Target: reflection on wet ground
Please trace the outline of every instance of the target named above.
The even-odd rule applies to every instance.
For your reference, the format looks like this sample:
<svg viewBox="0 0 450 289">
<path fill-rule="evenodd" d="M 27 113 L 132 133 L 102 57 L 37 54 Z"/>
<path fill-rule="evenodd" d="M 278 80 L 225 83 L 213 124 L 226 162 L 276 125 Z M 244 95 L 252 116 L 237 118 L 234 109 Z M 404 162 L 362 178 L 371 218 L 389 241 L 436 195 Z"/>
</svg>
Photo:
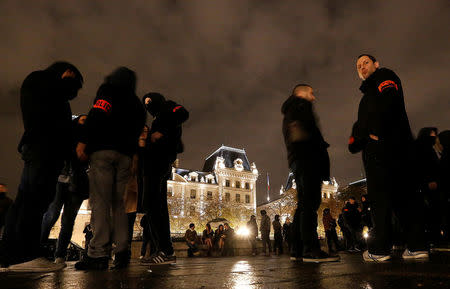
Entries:
<svg viewBox="0 0 450 289">
<path fill-rule="evenodd" d="M 101 288 L 190 288 L 327 288 L 359 288 L 363 289 L 390 288 L 450 288 L 450 253 L 433 254 L 428 262 L 406 262 L 398 258 L 388 263 L 378 264 L 367 264 L 363 262 L 360 254 L 351 254 L 343 253 L 341 262 L 321 264 L 315 264 L 295 263 L 290 261 L 287 255 L 280 257 L 262 257 L 195 258 L 179 259 L 176 265 L 148 266 L 142 266 L 135 260 L 128 269 L 116 271 L 84 272 L 74 271 L 74 263 L 69 263 L 67 268 L 57 273 L 35 274 L 22 274 L 0 273 L 0 288 L 28 288 L 33 289 L 72 288 L 82 289 Z"/>
</svg>

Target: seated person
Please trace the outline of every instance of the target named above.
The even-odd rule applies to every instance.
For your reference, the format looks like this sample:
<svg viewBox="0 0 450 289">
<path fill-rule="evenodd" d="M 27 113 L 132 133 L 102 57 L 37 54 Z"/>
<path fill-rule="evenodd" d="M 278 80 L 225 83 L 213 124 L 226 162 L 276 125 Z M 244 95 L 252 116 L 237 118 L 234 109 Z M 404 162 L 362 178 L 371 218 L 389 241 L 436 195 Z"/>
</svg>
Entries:
<svg viewBox="0 0 450 289">
<path fill-rule="evenodd" d="M 218 228 L 219 229 L 216 229 L 214 236 L 214 247 L 219 250 L 219 252 L 223 253 L 224 243 L 224 238 L 222 238 L 222 237 L 224 233 L 224 227 L 221 223 Z"/>
<path fill-rule="evenodd" d="M 224 241 L 223 252 L 225 256 L 234 256 L 234 229 L 232 229 L 228 223 L 225 223 L 224 226 L 225 229 L 223 234 L 222 238 Z"/>
<path fill-rule="evenodd" d="M 198 256 L 200 253 L 198 249 L 197 242 L 197 233 L 195 229 L 195 225 L 192 223 L 191 223 L 188 230 L 186 230 L 185 235 L 185 239 L 188 246 L 188 256 L 190 257 L 194 256 Z"/>
<path fill-rule="evenodd" d="M 203 232 L 202 239 L 203 244 L 207 245 L 208 250 L 207 255 L 209 256 L 211 253 L 213 245 L 214 232 L 211 227 L 210 224 L 206 224 L 206 228 Z"/>
</svg>

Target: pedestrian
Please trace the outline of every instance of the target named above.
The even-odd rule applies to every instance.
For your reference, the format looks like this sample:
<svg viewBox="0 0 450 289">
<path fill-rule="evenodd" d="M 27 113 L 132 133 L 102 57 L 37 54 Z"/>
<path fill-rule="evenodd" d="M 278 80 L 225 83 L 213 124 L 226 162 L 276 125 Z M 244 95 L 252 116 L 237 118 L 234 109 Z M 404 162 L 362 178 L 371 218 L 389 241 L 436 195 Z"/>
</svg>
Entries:
<svg viewBox="0 0 450 289">
<path fill-rule="evenodd" d="M 288 154 L 288 161 L 290 169 L 294 173 L 297 191 L 297 208 L 295 213 L 293 222 L 294 230 L 292 259 L 299 260 L 303 260 L 303 262 L 321 262 L 338 261 L 340 256 L 332 256 L 321 250 L 317 232 L 317 214 L 321 201 L 321 185 L 324 180 L 329 180 L 330 174 L 330 167 L 329 158 L 327 150 L 329 146 L 325 141 L 321 133 L 317 123 L 317 118 L 313 109 L 313 102 L 315 99 L 313 88 L 309 85 L 305 84 L 299 84 L 294 87 L 292 94 L 284 103 L 282 107 L 282 114 L 284 115 L 282 128 L 286 147 Z"/>
<path fill-rule="evenodd" d="M 0 183 L 0 241 L 2 238 L 3 229 L 5 222 L 6 215 L 7 213 L 9 208 L 13 202 L 13 200 L 7 196 L 8 189 L 6 184 L 2 183 Z"/>
<path fill-rule="evenodd" d="M 41 243 L 43 244 L 47 242 L 51 230 L 61 214 L 61 209 L 64 208 L 61 218 L 61 226 L 54 255 L 56 264 L 65 264 L 67 252 L 67 248 L 71 240 L 74 224 L 80 207 L 83 201 L 89 197 L 89 182 L 87 173 L 88 163 L 79 161 L 76 154 L 76 146 L 81 136 L 84 125 L 87 115 L 80 115 L 72 120 L 72 151 L 70 160 L 66 161 L 63 169 L 58 179 L 55 198 L 49 206 L 42 219 L 41 236 Z"/>
<path fill-rule="evenodd" d="M 338 221 L 337 221 L 341 231 L 343 239 L 343 248 L 344 250 L 348 250 L 352 247 L 352 243 L 351 240 L 352 240 L 350 231 L 349 230 L 345 224 L 344 217 L 344 211 L 345 207 L 343 207 L 341 212 L 338 217 Z"/>
<path fill-rule="evenodd" d="M 114 246 L 114 268 L 118 269 L 128 266 L 130 257 L 128 250 L 128 222 L 123 200 L 126 185 L 129 179 L 132 157 L 136 153 L 138 140 L 145 123 L 145 111 L 140 101 L 135 94 L 136 84 L 136 77 L 133 71 L 125 67 L 120 67 L 107 76 L 104 82 L 99 88 L 92 108 L 89 112 L 85 125 L 86 133 L 77 146 L 77 152 L 79 159 L 90 159 L 89 179 L 90 185 L 91 224 L 93 233 L 93 237 L 90 243 L 87 255 L 80 261 L 75 264 L 75 268 L 81 270 L 107 269 L 113 242 Z"/>
<path fill-rule="evenodd" d="M 253 215 L 251 215 L 250 219 L 247 223 L 246 226 L 249 231 L 248 239 L 250 243 L 252 250 L 252 256 L 256 256 L 257 254 L 257 249 L 256 240 L 258 233 L 258 228 L 256 220 L 256 217 Z"/>
<path fill-rule="evenodd" d="M 150 261 L 159 264 L 164 260 L 162 263 L 172 263 L 176 262 L 170 234 L 170 224 L 167 201 L 167 181 L 170 177 L 172 172 L 172 164 L 176 160 L 177 154 L 183 152 L 183 144 L 181 140 L 182 132 L 182 124 L 188 119 L 189 115 L 188 111 L 182 106 L 170 100 L 166 100 L 164 96 L 158 93 L 148 93 L 143 98 L 143 102 L 146 109 L 154 118 L 149 132 L 149 139 L 146 143 L 146 153 L 144 161 L 144 192 L 142 202 L 142 208 L 148 215 L 150 227 L 150 232 L 155 243 L 151 244 L 153 254 Z"/>
<path fill-rule="evenodd" d="M 206 224 L 206 227 L 203 232 L 202 237 L 202 241 L 207 247 L 207 256 L 210 256 L 213 248 L 213 244 L 214 232 L 212 229 L 210 223 Z"/>
<path fill-rule="evenodd" d="M 18 147 L 24 161 L 24 166 L 20 183 L 15 201 L 11 206 L 6 219 L 2 245 L 0 249 L 0 267 L 9 267 L 10 271 L 33 272 L 49 272 L 63 269 L 65 264 L 56 264 L 44 258 L 40 245 L 41 225 L 43 215 L 55 197 L 57 179 L 64 165 L 64 161 L 70 158 L 71 146 L 71 111 L 69 101 L 75 98 L 83 83 L 82 75 L 75 66 L 67 62 L 56 62 L 44 70 L 33 72 L 26 77 L 20 90 L 20 102 L 24 127 L 24 132 Z"/>
<path fill-rule="evenodd" d="M 373 228 L 368 239 L 368 250 L 363 253 L 364 260 L 368 262 L 385 261 L 390 259 L 393 239 L 391 217 L 394 212 L 399 219 L 406 235 L 407 248 L 403 253 L 403 258 L 407 259 L 428 258 L 423 232 L 423 216 L 418 197 L 410 186 L 412 182 L 409 178 L 411 174 L 408 170 L 410 166 L 410 155 L 413 139 L 405 107 L 402 86 L 400 79 L 393 71 L 386 68 L 380 68 L 379 62 L 371 55 L 363 54 L 357 57 L 356 67 L 359 77 L 363 80 L 360 89 L 363 94 L 359 107 L 357 120 L 353 126 L 352 133 L 349 142 L 349 150 L 353 153 L 362 151 L 364 166 L 367 178 L 367 189 L 371 204 L 371 212 L 373 220 Z"/>
<path fill-rule="evenodd" d="M 349 252 L 360 252 L 363 246 L 362 235 L 362 226 L 361 215 L 358 204 L 356 201 L 355 197 L 350 197 L 346 203 L 345 208 L 344 206 L 343 214 L 345 225 L 349 232 L 349 238 L 350 244 Z"/>
<path fill-rule="evenodd" d="M 89 244 L 93 236 L 92 228 L 90 224 L 91 223 L 86 223 L 85 227 L 83 231 L 83 232 L 85 235 L 85 243 L 84 254 L 82 255 L 86 256 L 88 251 Z"/>
<path fill-rule="evenodd" d="M 270 238 L 270 228 L 271 224 L 270 223 L 270 219 L 265 210 L 261 210 L 260 212 L 261 216 L 260 229 L 261 237 L 263 245 L 263 252 L 266 256 L 270 256 L 270 254 L 272 250 Z M 267 247 L 268 251 L 265 251 Z"/>
<path fill-rule="evenodd" d="M 339 251 L 340 249 L 339 241 L 338 240 L 336 230 L 336 225 L 337 227 L 336 221 L 331 214 L 331 212 L 329 208 L 324 208 L 323 213 L 322 220 L 325 232 L 328 249 L 329 253 L 331 253 Z"/>
<path fill-rule="evenodd" d="M 185 235 L 185 240 L 188 247 L 188 257 L 199 256 L 200 254 L 197 242 L 198 242 L 198 238 L 197 233 L 195 229 L 195 225 L 193 223 L 189 224 L 189 229 L 186 230 Z M 159 259 L 159 256 L 155 257 Z"/>
<path fill-rule="evenodd" d="M 446 130 L 439 133 L 438 138 L 440 144 L 442 148 L 442 154 L 440 159 L 439 170 L 439 180 L 438 182 L 442 196 L 442 202 L 441 211 L 443 215 L 442 226 L 442 237 L 444 242 L 450 242 L 450 184 L 448 180 L 450 179 L 450 131 Z"/>
<path fill-rule="evenodd" d="M 291 252 L 291 242 L 290 240 L 291 222 L 289 217 L 287 217 L 284 224 L 283 225 L 283 236 L 284 240 L 288 246 L 288 252 Z"/>
<path fill-rule="evenodd" d="M 436 246 L 441 240 L 441 231 L 442 219 L 441 217 L 442 213 L 440 209 L 441 205 L 441 192 L 438 185 L 439 177 L 439 169 L 442 152 L 438 144 L 439 140 L 437 137 L 438 133 L 438 129 L 434 127 L 425 127 L 419 130 L 417 138 L 414 143 L 416 168 L 417 172 L 416 180 L 418 189 L 423 197 L 425 206 L 425 229 L 427 233 L 427 241 Z"/>
<path fill-rule="evenodd" d="M 274 220 L 272 223 L 272 226 L 274 230 L 274 241 L 273 252 L 277 255 L 282 255 L 283 253 L 283 244 L 282 227 L 280 221 L 280 217 L 279 215 L 275 215 Z"/>
<path fill-rule="evenodd" d="M 372 224 L 370 210 L 370 202 L 367 194 L 361 196 L 361 218 L 362 224 L 363 226 L 367 226 L 369 230 L 372 228 Z"/>
</svg>

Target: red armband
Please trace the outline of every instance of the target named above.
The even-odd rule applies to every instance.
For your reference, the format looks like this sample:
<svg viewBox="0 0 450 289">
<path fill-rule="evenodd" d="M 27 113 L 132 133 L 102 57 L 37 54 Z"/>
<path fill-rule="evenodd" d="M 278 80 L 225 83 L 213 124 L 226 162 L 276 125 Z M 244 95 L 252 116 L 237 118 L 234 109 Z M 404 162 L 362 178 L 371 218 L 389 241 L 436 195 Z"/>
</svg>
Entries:
<svg viewBox="0 0 450 289">
<path fill-rule="evenodd" d="M 393 87 L 394 88 L 397 90 L 398 90 L 398 86 L 397 85 L 394 81 L 390 80 L 387 80 L 383 82 L 378 86 L 378 89 L 380 93 L 385 89 Z"/>
<path fill-rule="evenodd" d="M 96 108 L 100 109 L 108 113 L 110 112 L 112 107 L 110 103 L 104 100 L 97 100 L 93 107 Z"/>
<path fill-rule="evenodd" d="M 352 135 L 349 139 L 349 143 L 350 145 L 354 143 L 355 139 Z"/>
<path fill-rule="evenodd" d="M 174 108 L 173 111 L 174 112 L 175 112 L 179 109 L 183 107 L 182 106 L 178 106 Z"/>
</svg>

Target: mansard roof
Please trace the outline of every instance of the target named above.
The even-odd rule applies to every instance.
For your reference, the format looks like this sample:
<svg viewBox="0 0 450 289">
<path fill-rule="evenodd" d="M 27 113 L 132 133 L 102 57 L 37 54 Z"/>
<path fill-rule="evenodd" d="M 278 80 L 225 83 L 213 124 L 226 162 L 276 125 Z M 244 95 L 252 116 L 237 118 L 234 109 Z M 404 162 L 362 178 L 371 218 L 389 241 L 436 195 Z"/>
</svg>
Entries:
<svg viewBox="0 0 450 289">
<path fill-rule="evenodd" d="M 205 181 L 206 180 L 206 176 L 211 175 L 213 176 L 215 184 L 216 183 L 217 183 L 216 177 L 214 173 L 208 172 L 204 172 L 193 170 L 179 168 L 175 168 L 175 173 L 190 181 L 190 177 L 192 174 L 196 174 L 198 177 L 198 182 L 201 182 L 202 177 Z"/>
<path fill-rule="evenodd" d="M 213 172 L 215 164 L 217 157 L 222 157 L 225 161 L 225 168 L 234 168 L 234 161 L 238 158 L 242 160 L 243 169 L 246 171 L 251 171 L 249 162 L 244 149 L 238 149 L 222 145 L 222 146 L 206 158 L 203 168 L 203 172 Z"/>
</svg>

